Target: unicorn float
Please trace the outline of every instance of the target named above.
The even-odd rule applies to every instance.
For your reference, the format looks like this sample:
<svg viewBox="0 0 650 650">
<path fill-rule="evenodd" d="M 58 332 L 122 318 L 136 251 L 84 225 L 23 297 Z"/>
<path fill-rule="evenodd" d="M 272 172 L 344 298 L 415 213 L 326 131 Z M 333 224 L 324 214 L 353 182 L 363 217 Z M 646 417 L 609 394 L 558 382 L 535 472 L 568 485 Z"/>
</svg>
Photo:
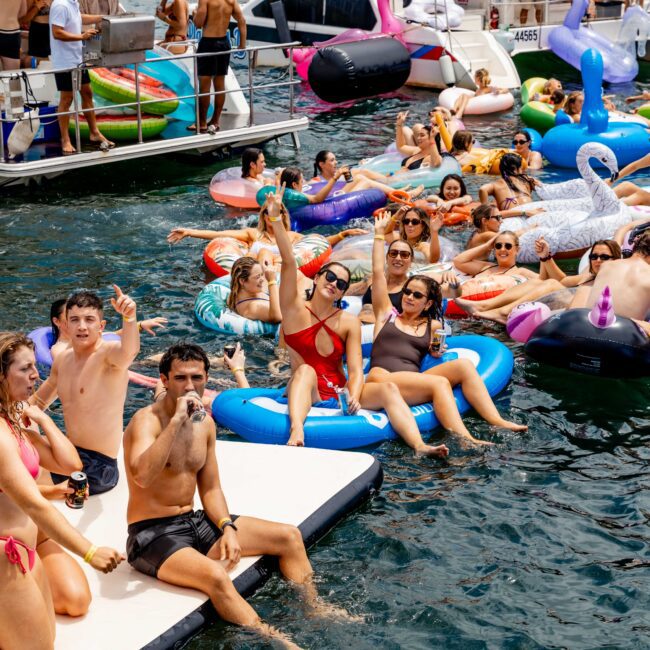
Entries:
<svg viewBox="0 0 650 650">
<path fill-rule="evenodd" d="M 646 44 L 650 37 L 650 14 L 641 7 L 637 5 L 632 5 L 625 11 L 617 40 L 617 45 L 628 52 L 630 57 L 635 57 L 644 58 L 646 54 Z"/>
<path fill-rule="evenodd" d="M 634 79 L 640 70 L 635 56 L 631 55 L 627 50 L 580 24 L 587 10 L 590 0 L 573 0 L 562 25 L 551 30 L 548 35 L 548 43 L 552 52 L 578 70 L 582 69 L 581 58 L 585 51 L 592 48 L 600 52 L 604 60 L 604 71 L 603 78 L 610 83 L 625 83 Z"/>
<path fill-rule="evenodd" d="M 516 340 L 526 343 L 525 352 L 537 360 L 554 366 L 597 376 L 617 378 L 634 378 L 650 376 L 650 339 L 633 320 L 615 315 L 613 295 L 607 285 L 592 308 L 570 309 L 553 314 L 545 303 L 538 302 L 521 304 L 511 312 L 507 325 L 508 333 Z"/>
<path fill-rule="evenodd" d="M 418 23 L 426 25 L 434 29 L 443 30 L 450 28 L 456 28 L 460 26 L 462 22 L 464 14 L 464 9 L 456 4 L 453 0 L 412 0 L 411 4 L 404 8 L 404 16 L 409 20 Z"/>
<path fill-rule="evenodd" d="M 551 129 L 543 136 L 542 147 L 543 155 L 554 165 L 567 168 L 574 168 L 576 164 L 576 154 L 580 147 L 587 142 L 598 142 L 604 144 L 614 152 L 621 167 L 639 159 L 650 151 L 650 141 L 644 127 L 640 123 L 611 121 L 610 117 L 602 102 L 603 57 L 596 49 L 588 49 L 582 54 L 580 62 L 584 91 L 584 101 L 580 123 L 562 124 Z"/>
</svg>

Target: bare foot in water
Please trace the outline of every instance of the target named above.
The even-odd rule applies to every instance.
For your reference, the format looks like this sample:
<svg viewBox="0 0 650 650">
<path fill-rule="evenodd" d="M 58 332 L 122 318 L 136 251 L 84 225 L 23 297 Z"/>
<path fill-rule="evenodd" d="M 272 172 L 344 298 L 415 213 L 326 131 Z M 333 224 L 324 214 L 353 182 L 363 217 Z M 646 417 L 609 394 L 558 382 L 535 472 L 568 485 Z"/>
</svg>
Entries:
<svg viewBox="0 0 650 650">
<path fill-rule="evenodd" d="M 409 194 L 410 198 L 413 198 L 418 196 L 425 190 L 424 185 L 418 185 L 417 187 L 407 192 Z"/>
<path fill-rule="evenodd" d="M 290 436 L 287 442 L 287 446 L 291 446 L 304 447 L 304 432 L 302 428 L 299 429 L 290 429 Z"/>
<path fill-rule="evenodd" d="M 337 618 L 347 622 L 361 623 L 365 622 L 365 617 L 358 615 L 353 615 L 345 609 L 325 602 L 318 598 L 315 602 L 311 603 L 311 611 L 314 616 L 325 618 Z"/>
<path fill-rule="evenodd" d="M 497 309 L 488 310 L 482 311 L 477 311 L 473 316 L 483 319 L 499 323 L 503 325 L 507 323 L 509 312 L 504 311 L 501 307 Z"/>
<path fill-rule="evenodd" d="M 458 436 L 460 444 L 467 448 L 469 447 L 476 446 L 478 447 L 483 446 L 487 447 L 490 446 L 494 446 L 494 443 L 477 439 L 470 435 L 456 434 Z"/>
<path fill-rule="evenodd" d="M 277 641 L 284 648 L 288 650 L 302 650 L 302 648 L 292 641 L 290 637 L 268 624 L 259 622 L 261 623 L 256 628 L 259 632 L 261 634 L 271 640 Z"/>
<path fill-rule="evenodd" d="M 503 419 L 495 423 L 490 423 L 494 426 L 516 432 L 520 432 L 527 431 L 529 426 L 520 424 Z"/>
<path fill-rule="evenodd" d="M 415 449 L 416 456 L 423 456 L 432 457 L 445 458 L 449 455 L 449 450 L 447 446 L 443 444 L 435 446 L 427 445 L 423 445 Z"/>
</svg>

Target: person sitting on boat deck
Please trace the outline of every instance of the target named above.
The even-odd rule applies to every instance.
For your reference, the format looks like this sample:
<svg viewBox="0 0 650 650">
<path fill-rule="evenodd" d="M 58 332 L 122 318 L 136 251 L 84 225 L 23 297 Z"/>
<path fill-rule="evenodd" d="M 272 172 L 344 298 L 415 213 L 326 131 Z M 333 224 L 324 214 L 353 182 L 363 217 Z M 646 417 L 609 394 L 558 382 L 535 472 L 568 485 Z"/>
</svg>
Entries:
<svg viewBox="0 0 650 650">
<path fill-rule="evenodd" d="M 246 318 L 271 323 L 279 323 L 282 318 L 279 303 L 278 284 L 276 278 L 276 267 L 270 264 L 264 268 L 254 259 L 250 257 L 240 257 L 233 265 L 231 271 L 231 290 L 227 300 L 227 305 L 230 310 Z"/>
<path fill-rule="evenodd" d="M 70 348 L 71 340 L 67 327 L 66 312 L 66 307 L 67 299 L 58 299 L 51 304 L 50 311 L 50 322 L 52 330 L 53 341 L 50 351 L 53 360 L 57 356 L 64 350 Z M 156 336 L 155 329 L 160 328 L 164 329 L 168 321 L 165 317 L 155 317 L 154 318 L 138 321 L 138 327 L 141 332 L 145 331 L 152 336 Z M 114 332 L 121 335 L 121 329 Z"/>
<path fill-rule="evenodd" d="M 383 267 L 384 234 L 391 216 L 383 214 L 375 222 L 375 239 L 373 247 L 373 286 L 372 303 L 375 316 L 374 339 L 366 386 L 387 382 L 394 383 L 407 403 L 412 406 L 432 402 L 435 413 L 444 428 L 475 444 L 488 444 L 473 437 L 462 422 L 452 390 L 453 386 L 460 385 L 467 400 L 488 423 L 516 431 L 527 430 L 526 426 L 507 421 L 500 416 L 484 384 L 472 363 L 464 358 L 440 364 L 422 373 L 420 367 L 427 353 L 440 357 L 445 351 L 432 352 L 431 346 L 434 332 L 443 327 L 441 286 L 436 280 L 420 274 L 409 278 L 403 288 L 400 313 L 396 315 L 389 293 Z"/>
<path fill-rule="evenodd" d="M 0 4 L 0 71 L 16 70 L 20 68 L 20 61 L 21 39 L 19 17 L 23 17 L 26 12 L 25 0 L 4 0 Z"/>
<path fill-rule="evenodd" d="M 514 152 L 522 157 L 522 158 L 527 164 L 527 169 L 532 170 L 543 169 L 543 162 L 542 155 L 538 152 L 531 150 L 531 138 L 529 132 L 520 130 L 515 133 L 512 143 Z"/>
<path fill-rule="evenodd" d="M 230 19 L 236 20 L 240 41 L 237 49 L 246 49 L 247 25 L 241 8 L 237 0 L 199 0 L 194 17 L 194 25 L 203 32 L 197 50 L 197 54 L 205 54 L 196 60 L 197 73 L 199 78 L 199 89 L 202 96 L 199 99 L 199 119 L 198 130 L 202 133 L 208 132 L 208 127 L 219 131 L 221 114 L 225 103 L 225 80 L 228 73 L 231 46 L 228 34 Z M 213 86 L 215 94 L 213 115 L 208 124 L 207 119 Z M 196 130 L 197 126 L 192 124 L 187 130 Z"/>
<path fill-rule="evenodd" d="M 386 185 L 387 177 L 371 170 L 361 169 L 349 169 L 347 166 L 340 169 L 345 177 L 348 173 L 352 175 L 352 180 L 347 183 L 341 191 L 346 193 L 368 189 L 378 189 L 384 192 L 388 197 L 397 189 Z M 338 173 L 336 157 L 334 153 L 328 150 L 320 150 L 316 156 L 314 164 L 314 176 L 309 183 L 320 182 L 327 182 Z M 409 191 L 409 195 L 417 196 L 423 191 L 423 185 Z"/>
<path fill-rule="evenodd" d="M 197 409 L 206 385 L 209 361 L 202 347 L 187 343 L 180 343 L 169 348 L 160 361 L 160 377 L 166 391 L 161 399 L 137 411 L 127 426 L 124 439 L 125 464 L 129 489 L 127 554 L 129 563 L 138 571 L 168 583 L 201 591 L 209 597 L 217 613 L 227 622 L 248 627 L 261 634 L 294 647 L 286 636 L 262 621 L 248 602 L 241 597 L 228 574 L 244 556 L 261 555 L 277 556 L 282 574 L 290 581 L 301 586 L 308 606 L 317 614 L 349 616 L 345 611 L 320 602 L 314 585 L 313 572 L 298 527 L 230 513 L 221 483 L 216 453 L 216 425 L 210 416 L 198 422 L 191 421 L 191 412 Z M 193 510 L 194 496 L 197 488 L 203 509 Z"/>
<path fill-rule="evenodd" d="M 563 110 L 571 119 L 573 123 L 579 123 L 581 119 L 581 114 L 584 102 L 584 93 L 581 91 L 572 91 L 568 96 Z"/>
<path fill-rule="evenodd" d="M 549 103 L 552 107 L 554 113 L 557 113 L 560 109 L 564 108 L 566 101 L 566 97 L 565 93 L 561 90 L 556 90 L 551 95 Z"/>
<path fill-rule="evenodd" d="M 448 174 L 443 178 L 437 195 L 430 195 L 425 198 L 427 202 L 435 204 L 441 212 L 449 212 L 456 206 L 463 206 L 467 205 L 473 201 L 472 197 L 467 191 L 464 181 L 458 174 Z"/>
<path fill-rule="evenodd" d="M 575 293 L 566 295 L 566 309 L 585 307 L 592 286 L 604 262 L 621 257 L 621 249 L 617 242 L 610 240 L 600 240 L 594 243 L 590 250 L 588 271 L 568 277 L 557 265 L 553 259 L 548 243 L 541 237 L 535 243 L 536 252 L 540 260 L 540 271 L 539 278 L 534 278 L 505 290 L 502 294 L 485 300 L 475 301 L 456 299 L 457 304 L 472 316 L 505 324 L 511 311 L 521 303 L 533 301 L 567 288 L 576 288 Z M 557 300 L 562 300 L 565 296 L 560 296 Z"/>
<path fill-rule="evenodd" d="M 29 25 L 28 42 L 28 48 L 27 55 L 32 59 L 45 60 L 49 58 L 51 52 L 50 45 L 49 13 L 52 0 L 26 0 L 26 13 L 20 17 L 19 21 L 21 25 Z M 31 60 L 30 60 L 26 67 L 31 67 Z"/>
<path fill-rule="evenodd" d="M 101 15 L 81 14 L 78 3 L 71 0 L 53 0 L 50 9 L 50 44 L 52 69 L 75 69 L 83 63 L 82 52 L 82 42 L 93 38 L 99 31 L 94 28 L 83 29 L 83 25 L 101 21 Z M 73 102 L 73 74 L 80 74 L 80 90 L 82 110 L 90 131 L 89 138 L 91 143 L 99 145 L 103 148 L 112 148 L 116 145 L 107 139 L 98 129 L 93 100 L 93 94 L 88 70 L 60 72 L 54 73 L 57 90 L 61 92 L 57 112 L 64 113 L 70 110 Z M 63 155 L 77 153 L 71 142 L 69 130 L 70 115 L 59 115 L 58 119 L 61 136 L 61 146 Z"/>
<path fill-rule="evenodd" d="M 118 551 L 105 547 L 97 548 L 68 523 L 65 517 L 55 509 L 41 493 L 34 479 L 38 478 L 41 455 L 47 464 L 59 457 L 58 446 L 66 444 L 63 436 L 52 436 L 54 424 L 40 409 L 28 406 L 27 402 L 39 377 L 36 366 L 33 342 L 23 334 L 0 333 L 0 565 L 3 577 L 0 583 L 0 648 L 53 648 L 55 631 L 54 613 L 50 588 L 42 560 L 36 552 L 38 531 L 85 560 L 98 570 L 109 573 L 124 559 Z M 28 422 L 40 425 L 45 436 L 27 430 Z"/>
<path fill-rule="evenodd" d="M 102 302 L 96 294 L 86 291 L 74 293 L 66 302 L 66 318 L 70 347 L 60 352 L 53 362 L 50 375 L 34 395 L 34 403 L 43 408 L 49 405 L 58 395 L 62 405 L 66 432 L 81 457 L 88 478 L 91 495 L 101 494 L 116 486 L 119 476 L 116 458 L 122 441 L 124 405 L 128 383 L 128 369 L 140 350 L 140 339 L 136 316 L 136 303 L 117 286 L 113 285 L 116 297 L 111 299 L 112 307 L 124 319 L 120 341 L 104 341 L 101 336 L 105 327 Z M 55 483 L 67 480 L 67 476 L 51 474 Z"/>
<path fill-rule="evenodd" d="M 279 263 L 279 253 L 272 223 L 267 220 L 267 208 L 265 204 L 260 210 L 257 227 L 251 227 L 238 230 L 226 230 L 220 231 L 183 228 L 178 227 L 171 230 L 167 237 L 167 241 L 171 244 L 175 244 L 188 237 L 209 240 L 222 237 L 230 237 L 236 239 L 249 247 L 248 256 L 255 258 L 260 262 Z M 347 237 L 365 234 L 366 230 L 355 228 L 350 228 L 333 235 L 325 236 L 332 247 Z M 289 214 L 283 204 L 282 209 L 282 219 L 293 246 L 305 236 L 290 230 L 290 219 Z"/>
<path fill-rule="evenodd" d="M 539 181 L 523 172 L 522 157 L 514 152 L 502 156 L 499 166 L 501 179 L 481 186 L 479 190 L 479 202 L 488 203 L 489 197 L 493 197 L 500 211 L 501 217 L 521 217 L 532 216 L 544 211 L 543 208 L 526 209 L 525 204 L 532 202 L 532 191 L 539 185 Z"/>
<path fill-rule="evenodd" d="M 605 287 L 610 288 L 614 310 L 617 315 L 633 319 L 650 337 L 650 323 L 646 322 L 650 315 L 650 231 L 646 230 L 634 241 L 632 257 L 609 261 L 603 264 L 594 282 L 585 306 L 589 308 L 593 307 L 600 297 Z"/>
<path fill-rule="evenodd" d="M 170 44 L 187 41 L 187 33 L 189 14 L 189 6 L 187 0 L 168 0 L 162 0 L 156 11 L 156 17 L 168 25 L 164 38 L 160 43 L 172 54 L 181 54 L 185 53 L 187 49 L 187 45 L 167 45 Z"/>
<path fill-rule="evenodd" d="M 517 266 L 516 259 L 519 242 L 517 235 L 513 232 L 505 230 L 494 234 L 489 240 L 482 244 L 459 253 L 453 260 L 453 264 L 459 271 L 475 278 L 479 277 L 506 276 L 512 277 L 519 283 L 538 278 L 539 274 L 526 268 Z M 496 259 L 494 263 L 484 259 L 492 250 Z"/>
<path fill-rule="evenodd" d="M 337 409 L 337 390 L 347 388 L 349 392 L 348 408 L 351 415 L 361 408 L 376 410 L 384 409 L 394 430 L 418 454 L 444 457 L 449 452 L 445 446 L 428 446 L 422 439 L 413 415 L 394 384 L 364 385 L 361 351 L 361 328 L 359 319 L 339 308 L 340 302 L 350 283 L 350 273 L 346 267 L 336 262 L 325 264 L 315 276 L 313 289 L 305 300 L 296 282 L 297 268 L 290 241 L 280 219 L 280 209 L 284 187 L 275 194 L 268 194 L 269 218 L 277 223 L 276 230 L 282 258 L 280 293 L 280 303 L 283 316 L 282 333 L 291 360 L 292 376 L 287 387 L 290 426 L 288 446 L 304 446 L 304 422 L 314 403 Z M 343 354 L 347 356 L 348 379 L 343 373 Z"/>
<path fill-rule="evenodd" d="M 452 112 L 458 119 L 462 119 L 465 111 L 469 102 L 472 97 L 477 97 L 488 94 L 493 94 L 495 95 L 508 93 L 509 89 L 490 86 L 491 78 L 488 70 L 484 68 L 480 68 L 474 73 L 474 78 L 477 88 L 474 95 L 462 94 L 456 99 Z"/>
</svg>

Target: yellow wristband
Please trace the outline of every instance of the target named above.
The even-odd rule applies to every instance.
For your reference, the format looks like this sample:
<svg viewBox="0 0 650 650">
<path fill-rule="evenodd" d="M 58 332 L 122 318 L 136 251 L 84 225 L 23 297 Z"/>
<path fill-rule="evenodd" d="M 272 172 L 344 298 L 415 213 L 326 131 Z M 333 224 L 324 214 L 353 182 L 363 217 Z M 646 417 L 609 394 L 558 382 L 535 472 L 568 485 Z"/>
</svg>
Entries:
<svg viewBox="0 0 650 650">
<path fill-rule="evenodd" d="M 375 234 L 374 237 L 375 240 L 381 240 L 385 241 L 385 236 L 380 234 Z"/>
<path fill-rule="evenodd" d="M 98 549 L 98 547 L 94 545 L 91 545 L 91 546 L 86 553 L 83 558 L 83 559 L 85 563 L 90 563 L 95 554 Z"/>
<path fill-rule="evenodd" d="M 218 529 L 222 530 L 222 526 L 227 522 L 231 522 L 232 524 L 232 519 L 231 521 L 230 517 L 223 517 L 218 521 L 217 526 Z"/>
<path fill-rule="evenodd" d="M 269 287 L 273 286 L 278 284 L 277 281 L 278 280 L 269 280 L 267 283 Z"/>
<path fill-rule="evenodd" d="M 273 222 L 277 222 L 281 221 L 281 216 L 275 217 L 270 217 L 269 215 L 269 221 Z"/>
<path fill-rule="evenodd" d="M 125 322 L 132 322 L 136 320 L 135 317 L 129 317 L 123 316 L 124 323 Z"/>
<path fill-rule="evenodd" d="M 237 368 L 232 368 L 232 373 L 234 374 L 239 371 L 244 372 L 244 368 L 242 367 L 235 367 Z"/>
</svg>

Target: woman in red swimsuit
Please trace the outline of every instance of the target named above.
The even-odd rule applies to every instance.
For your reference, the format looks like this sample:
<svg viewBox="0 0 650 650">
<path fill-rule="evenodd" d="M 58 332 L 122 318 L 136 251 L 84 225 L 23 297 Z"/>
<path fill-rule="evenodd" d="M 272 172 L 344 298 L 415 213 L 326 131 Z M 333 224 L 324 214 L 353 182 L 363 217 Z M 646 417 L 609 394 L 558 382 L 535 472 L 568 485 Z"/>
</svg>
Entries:
<svg viewBox="0 0 650 650">
<path fill-rule="evenodd" d="M 42 495 L 34 479 L 39 475 L 39 462 L 56 464 L 57 451 L 51 447 L 53 421 L 35 406 L 25 406 L 38 379 L 32 341 L 20 334 L 0 333 L 0 604 L 0 648 L 52 648 L 54 636 L 54 612 L 50 587 L 43 565 L 35 550 L 39 528 L 48 536 L 89 562 L 94 568 L 106 572 L 113 570 L 124 558 L 115 549 L 97 548 L 81 535 Z M 43 427 L 44 440 L 26 430 L 32 420 Z"/>
<path fill-rule="evenodd" d="M 336 399 L 336 388 L 349 388 L 349 412 L 354 415 L 361 407 L 373 410 L 384 409 L 395 431 L 419 454 L 445 457 L 448 452 L 446 446 L 428 446 L 423 442 L 413 415 L 393 383 L 364 385 L 362 366 L 360 321 L 356 317 L 341 310 L 338 305 L 350 283 L 350 273 L 345 266 L 335 263 L 325 264 L 315 277 L 313 290 L 306 300 L 298 294 L 297 267 L 290 240 L 280 218 L 284 188 L 267 196 L 268 218 L 273 222 L 282 259 L 280 289 L 280 305 L 283 318 L 282 332 L 291 358 L 292 377 L 287 388 L 290 424 L 288 444 L 294 446 L 304 446 L 304 422 L 312 405 Z M 348 379 L 343 373 L 343 354 L 347 361 Z"/>
</svg>

